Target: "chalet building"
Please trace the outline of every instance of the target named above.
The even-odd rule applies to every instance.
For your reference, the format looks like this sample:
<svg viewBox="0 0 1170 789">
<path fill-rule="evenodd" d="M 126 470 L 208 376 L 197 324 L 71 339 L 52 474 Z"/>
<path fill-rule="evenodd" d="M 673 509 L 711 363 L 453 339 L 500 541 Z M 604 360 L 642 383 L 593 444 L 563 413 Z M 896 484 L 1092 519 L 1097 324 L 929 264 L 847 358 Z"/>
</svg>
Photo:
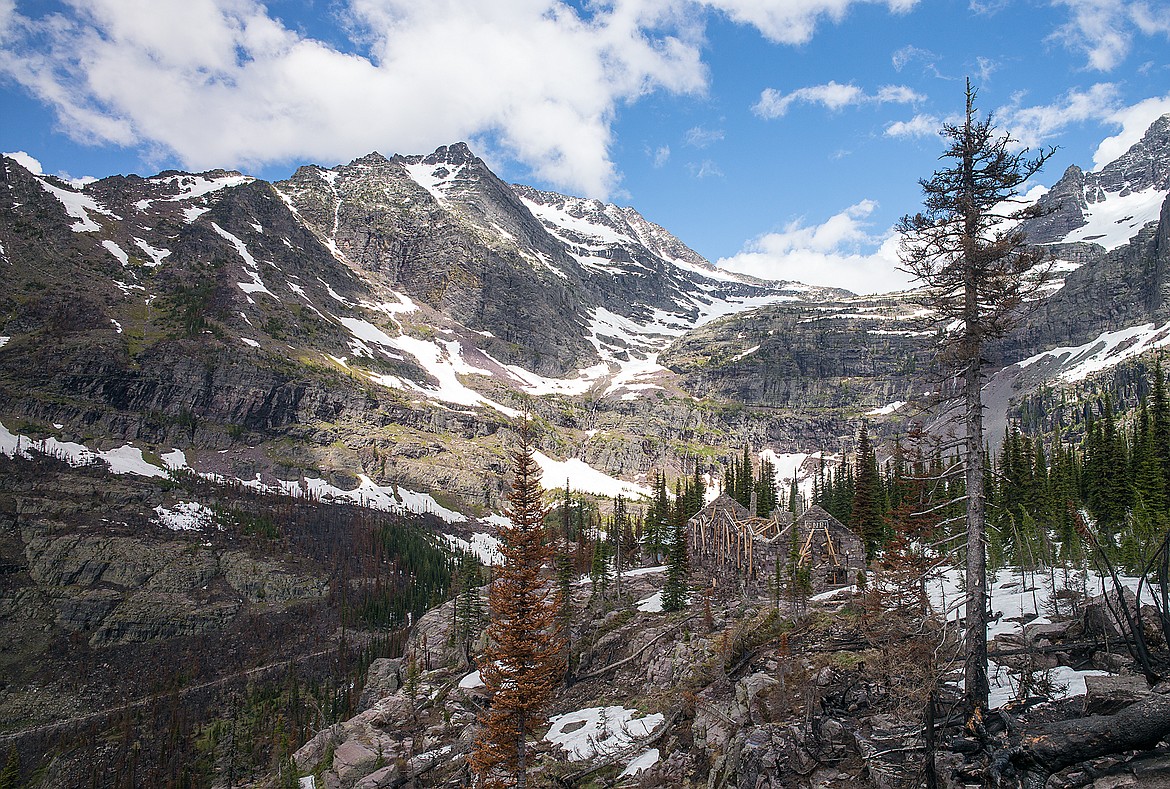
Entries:
<svg viewBox="0 0 1170 789">
<path fill-rule="evenodd" d="M 807 571 L 813 593 L 856 583 L 865 566 L 864 544 L 852 531 L 819 506 L 811 507 L 794 520 L 790 511 L 778 511 L 768 518 L 753 516 L 751 511 L 726 494 L 721 494 L 687 522 L 687 537 L 692 570 L 711 579 L 711 584 L 725 593 L 765 594 L 775 589 L 778 577 L 782 589 L 789 583 L 790 541 L 796 539 L 797 562 Z"/>
</svg>

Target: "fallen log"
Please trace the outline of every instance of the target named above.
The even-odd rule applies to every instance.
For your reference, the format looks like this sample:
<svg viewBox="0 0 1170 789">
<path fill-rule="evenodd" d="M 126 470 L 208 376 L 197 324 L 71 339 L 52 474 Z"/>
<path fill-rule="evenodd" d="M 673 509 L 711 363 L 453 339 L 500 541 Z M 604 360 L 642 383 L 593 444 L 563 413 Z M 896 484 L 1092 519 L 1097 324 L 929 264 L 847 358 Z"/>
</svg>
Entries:
<svg viewBox="0 0 1170 789">
<path fill-rule="evenodd" d="M 998 753 L 990 768 L 995 785 L 1017 785 L 1029 789 L 1043 789 L 1049 777 L 1064 768 L 1102 756 L 1152 748 L 1170 733 L 1170 696 L 1160 696 L 1134 704 L 1113 715 L 1097 715 L 1045 724 L 1032 732 L 1026 730 L 1018 747 Z"/>
</svg>

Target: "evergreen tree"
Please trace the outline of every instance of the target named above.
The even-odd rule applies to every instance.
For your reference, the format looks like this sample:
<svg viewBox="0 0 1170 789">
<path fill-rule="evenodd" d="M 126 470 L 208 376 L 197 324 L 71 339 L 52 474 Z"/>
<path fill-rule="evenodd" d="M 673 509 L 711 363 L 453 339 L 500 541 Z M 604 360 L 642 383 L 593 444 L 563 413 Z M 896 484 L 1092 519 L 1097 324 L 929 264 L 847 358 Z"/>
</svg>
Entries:
<svg viewBox="0 0 1170 789">
<path fill-rule="evenodd" d="M 610 527 L 608 535 L 614 564 L 615 594 L 620 600 L 621 596 L 621 582 L 623 567 L 627 560 L 625 555 L 628 551 L 627 532 L 629 528 L 629 517 L 624 496 L 619 494 L 615 500 L 613 512 L 610 521 Z"/>
<path fill-rule="evenodd" d="M 557 613 L 557 624 L 561 633 L 564 650 L 562 658 L 565 671 L 566 683 L 570 680 L 575 669 L 572 658 L 572 627 L 575 612 L 572 597 L 572 587 L 575 576 L 575 559 L 567 548 L 557 554 L 554 564 L 559 605 Z"/>
<path fill-rule="evenodd" d="M 667 571 L 662 596 L 664 611 L 672 612 L 681 610 L 686 605 L 688 590 L 689 562 L 686 535 L 686 527 L 687 517 L 681 507 L 677 507 L 671 525 L 671 537 L 667 557 Z"/>
<path fill-rule="evenodd" d="M 754 485 L 754 473 L 750 450 L 745 444 L 741 460 L 737 467 L 737 472 L 735 476 L 735 487 L 734 498 L 745 507 L 750 509 L 752 492 Z"/>
<path fill-rule="evenodd" d="M 975 92 L 967 82 L 965 116 L 961 125 L 945 123 L 941 132 L 948 145 L 942 156 L 951 163 L 920 183 L 924 193 L 924 211 L 901 219 L 897 228 L 902 235 L 901 260 L 906 269 L 925 285 L 926 302 L 942 326 L 955 325 L 941 349 L 940 360 L 950 365 L 963 382 L 965 437 L 964 456 L 967 542 L 964 695 L 969 712 L 979 715 L 987 711 L 988 693 L 985 473 L 982 390 L 985 342 L 1007 333 L 1018 321 L 1027 296 L 1043 284 L 1044 277 L 1033 275 L 1047 253 L 1030 246 L 1017 221 L 1031 215 L 1025 210 L 1005 214 L 1000 207 L 1013 204 L 1023 184 L 1042 167 L 1052 151 L 1030 159 L 1025 152 L 1017 152 L 1009 135 L 998 136 L 991 118 L 978 119 L 975 107 Z"/>
<path fill-rule="evenodd" d="M 1129 453 L 1133 476 L 1132 487 L 1136 498 L 1141 497 L 1144 506 L 1151 515 L 1163 513 L 1166 509 L 1165 476 L 1163 465 L 1157 451 L 1154 419 L 1144 400 L 1140 403 L 1138 418 L 1131 449 Z"/>
<path fill-rule="evenodd" d="M 590 574 L 592 593 L 594 597 L 599 595 L 604 597 L 608 591 L 612 577 L 612 566 L 610 560 L 610 552 L 611 544 L 608 539 L 602 540 L 599 533 L 597 538 L 593 540 Z"/>
<path fill-rule="evenodd" d="M 1155 453 L 1162 465 L 1164 480 L 1170 480 L 1170 399 L 1167 395 L 1160 357 L 1155 364 L 1152 386 L 1151 423 L 1152 441 Z"/>
<path fill-rule="evenodd" d="M 788 529 L 789 538 L 786 564 L 790 602 L 794 608 L 803 605 L 812 590 L 810 569 L 807 562 L 803 560 L 801 553 L 802 547 L 799 533 L 794 523 Z"/>
<path fill-rule="evenodd" d="M 480 597 L 479 587 L 481 582 L 479 562 L 469 552 L 460 554 L 456 572 L 455 627 L 453 635 L 460 645 L 460 650 L 466 662 L 470 662 L 472 645 L 477 636 L 483 620 L 483 613 Z"/>
<path fill-rule="evenodd" d="M 761 461 L 759 473 L 756 482 L 756 515 L 760 517 L 769 517 L 778 504 L 778 496 L 775 478 L 776 472 L 774 465 L 770 459 L 766 458 Z"/>
<path fill-rule="evenodd" d="M 667 489 L 666 476 L 661 470 L 655 474 L 654 494 L 646 520 L 645 550 L 652 562 L 657 563 L 664 558 L 671 536 L 670 503 Z"/>
<path fill-rule="evenodd" d="M 705 503 L 705 482 L 700 468 L 697 463 L 691 477 L 676 481 L 676 490 L 675 507 L 681 510 L 685 517 L 689 518 L 701 510 Z"/>
<path fill-rule="evenodd" d="M 530 733 L 544 723 L 542 711 L 564 673 L 562 640 L 555 623 L 560 603 L 548 591 L 540 569 L 551 556 L 543 525 L 545 514 L 540 483 L 541 471 L 535 460 L 528 418 L 519 427 L 519 445 L 512 455 L 513 477 L 507 513 L 510 524 L 499 527 L 502 560 L 488 594 L 491 618 L 488 630 L 490 640 L 481 674 L 491 701 L 481 717 L 482 730 L 469 761 L 485 786 L 501 786 L 508 777 L 516 787 L 526 788 L 529 755 L 527 739 Z"/>
<path fill-rule="evenodd" d="M 862 538 L 866 548 L 867 559 L 871 561 L 885 543 L 886 524 L 883 485 L 877 466 L 876 455 L 868 435 L 867 425 L 863 422 L 859 435 L 856 457 L 857 478 L 854 485 L 848 522 L 850 529 Z"/>
<path fill-rule="evenodd" d="M 574 526 L 574 504 L 568 479 L 566 480 L 563 492 L 564 494 L 560 506 L 560 519 L 563 539 L 570 542 L 575 539 Z"/>
</svg>

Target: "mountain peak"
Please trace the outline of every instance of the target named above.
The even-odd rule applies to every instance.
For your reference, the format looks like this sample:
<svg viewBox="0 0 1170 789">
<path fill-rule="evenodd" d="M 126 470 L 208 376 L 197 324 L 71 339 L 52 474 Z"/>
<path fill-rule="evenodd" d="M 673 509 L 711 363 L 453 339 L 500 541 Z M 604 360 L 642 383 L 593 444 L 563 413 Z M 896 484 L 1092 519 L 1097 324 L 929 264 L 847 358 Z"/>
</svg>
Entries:
<svg viewBox="0 0 1170 789">
<path fill-rule="evenodd" d="M 377 151 L 374 151 L 350 162 L 350 166 L 372 166 L 379 167 L 389 163 L 390 160 Z"/>
<path fill-rule="evenodd" d="M 465 142 L 458 142 L 447 146 L 441 146 L 433 153 L 422 159 L 423 163 L 430 164 L 444 164 L 461 165 L 470 163 L 478 159 Z"/>
<path fill-rule="evenodd" d="M 1147 129 L 1139 141 L 1135 143 L 1123 154 L 1094 173 L 1104 191 L 1126 193 L 1146 190 L 1152 188 L 1164 191 L 1170 190 L 1170 113 L 1157 118 Z"/>
</svg>

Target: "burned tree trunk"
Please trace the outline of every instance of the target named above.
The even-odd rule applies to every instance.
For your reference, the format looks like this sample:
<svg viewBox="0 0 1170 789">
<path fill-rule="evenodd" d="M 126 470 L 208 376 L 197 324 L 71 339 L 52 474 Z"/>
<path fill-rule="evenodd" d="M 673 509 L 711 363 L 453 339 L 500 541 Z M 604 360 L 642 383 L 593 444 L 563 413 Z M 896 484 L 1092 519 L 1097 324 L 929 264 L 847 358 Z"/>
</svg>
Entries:
<svg viewBox="0 0 1170 789">
<path fill-rule="evenodd" d="M 1062 769 L 1101 756 L 1135 750 L 1152 748 L 1170 733 L 1170 697 L 1158 696 L 1149 700 L 1132 705 L 1114 715 L 1088 717 L 1051 723 L 1024 735 L 1018 747 L 1000 753 L 990 769 L 996 785 L 1018 785 L 1028 789 L 1043 789 L 1049 777 Z"/>
</svg>

